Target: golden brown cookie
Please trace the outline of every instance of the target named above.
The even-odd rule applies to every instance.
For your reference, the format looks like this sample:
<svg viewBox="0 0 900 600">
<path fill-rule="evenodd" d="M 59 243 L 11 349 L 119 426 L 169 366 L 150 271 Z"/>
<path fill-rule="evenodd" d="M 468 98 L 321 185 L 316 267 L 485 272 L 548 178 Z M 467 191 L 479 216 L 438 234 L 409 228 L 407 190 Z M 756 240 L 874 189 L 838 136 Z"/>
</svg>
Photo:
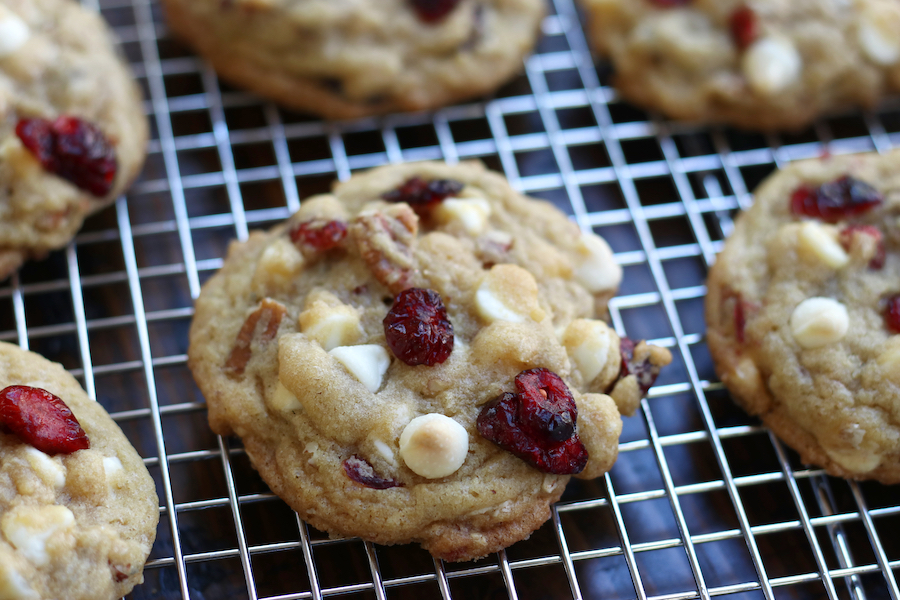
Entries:
<svg viewBox="0 0 900 600">
<path fill-rule="evenodd" d="M 154 483 L 142 460 L 115 423 L 98 403 L 90 399 L 75 379 L 59 365 L 8 343 L 0 343 L 0 514 L 0 597 L 12 600 L 37 600 L 56 597 L 77 600 L 111 600 L 122 597 L 143 580 L 142 569 L 155 538 L 159 507 Z"/>
<path fill-rule="evenodd" d="M 707 304 L 708 343 L 719 375 L 737 401 L 750 413 L 758 416 L 808 462 L 820 465 L 833 475 L 857 479 L 876 479 L 886 483 L 900 482 L 900 295 L 900 150 L 888 153 L 825 158 L 793 164 L 767 179 L 756 192 L 755 204 L 737 219 L 734 231 L 709 274 Z"/>
<path fill-rule="evenodd" d="M 139 172 L 146 153 L 147 127 L 139 91 L 124 63 L 117 54 L 110 31 L 100 17 L 71 0 L 0 0 L 0 216 L 0 278 L 6 277 L 27 259 L 40 257 L 67 244 L 80 227 L 85 217 L 112 202 Z"/>
<path fill-rule="evenodd" d="M 198 300 L 190 337 L 189 365 L 208 402 L 210 423 L 216 433 L 240 435 L 253 463 L 270 487 L 311 524 L 334 535 L 357 536 L 382 544 L 418 542 L 436 557 L 457 561 L 483 556 L 524 538 L 544 522 L 570 476 L 595 477 L 609 470 L 616 458 L 621 411 L 632 411 L 670 355 L 666 350 L 620 338 L 601 319 L 622 275 L 607 244 L 596 235 L 584 233 L 550 204 L 521 196 L 502 177 L 478 164 L 420 163 L 380 167 L 336 185 L 332 194 L 310 197 L 287 223 L 232 246 L 220 272 L 205 285 Z"/>
</svg>

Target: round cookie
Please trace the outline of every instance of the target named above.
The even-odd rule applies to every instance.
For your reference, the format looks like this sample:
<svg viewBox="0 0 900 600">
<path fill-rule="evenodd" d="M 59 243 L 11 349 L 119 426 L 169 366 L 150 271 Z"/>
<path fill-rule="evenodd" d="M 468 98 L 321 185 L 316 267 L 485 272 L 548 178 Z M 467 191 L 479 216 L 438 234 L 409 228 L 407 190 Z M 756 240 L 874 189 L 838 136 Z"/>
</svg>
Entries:
<svg viewBox="0 0 900 600">
<path fill-rule="evenodd" d="M 871 107 L 887 94 L 900 88 L 900 4 L 891 0 L 581 0 L 589 18 L 589 34 L 596 52 L 610 59 L 615 69 L 614 84 L 625 99 L 647 108 L 660 110 L 672 118 L 725 123 L 752 130 L 801 129 L 820 115 L 855 106 Z"/>
<path fill-rule="evenodd" d="M 522 69 L 522 59 L 534 46 L 546 7 L 541 0 L 303 0 L 165 0 L 166 13 L 171 29 L 210 61 L 221 77 L 294 109 L 332 118 L 350 118 L 389 112 L 430 109 L 491 92 Z"/>
<path fill-rule="evenodd" d="M 549 518 L 549 505 L 560 497 L 570 476 L 599 477 L 616 459 L 621 412 L 631 413 L 670 356 L 667 350 L 620 338 L 600 320 L 622 274 L 607 244 L 594 234 L 586 234 L 550 204 L 524 197 L 480 164 L 418 163 L 380 167 L 336 185 L 332 194 L 310 197 L 287 223 L 231 246 L 222 269 L 202 288 L 190 332 L 189 365 L 208 402 L 210 425 L 216 433 L 240 435 L 251 460 L 271 488 L 312 525 L 333 535 L 356 536 L 382 544 L 418 542 L 435 556 L 455 562 L 480 557 L 526 537 Z"/>
<path fill-rule="evenodd" d="M 116 54 L 111 34 L 101 18 L 70 0 L 0 0 L 0 216 L 0 279 L 8 275 L 29 258 L 38 258 L 67 244 L 80 227 L 85 217 L 112 202 L 137 174 L 144 160 L 148 132 L 139 92 L 125 64 Z"/>
<path fill-rule="evenodd" d="M 155 486 L 142 460 L 118 427 L 99 404 L 89 398 L 75 379 L 59 365 L 9 343 L 0 343 L 0 421 L 4 425 L 0 437 L 0 597 L 16 600 L 36 600 L 44 598 L 66 598 L 72 600 L 111 600 L 122 597 L 143 580 L 142 570 L 156 535 L 159 509 Z M 74 415 L 88 439 L 70 435 L 65 445 L 53 437 L 59 434 L 50 415 L 55 415 L 45 396 L 33 398 L 41 389 L 59 398 Z M 39 425 L 34 422 L 26 436 L 15 427 L 22 424 L 15 406 L 31 406 L 20 413 L 45 415 Z M 11 403 L 12 389 L 17 389 L 27 397 Z"/>
<path fill-rule="evenodd" d="M 737 219 L 735 228 L 709 275 L 706 311 L 709 345 L 719 375 L 736 400 L 750 413 L 758 416 L 808 462 L 823 466 L 830 474 L 857 479 L 876 479 L 888 484 L 900 482 L 900 298 L 900 150 L 888 153 L 825 158 L 792 164 L 763 182 L 756 194 L 755 204 Z"/>
</svg>

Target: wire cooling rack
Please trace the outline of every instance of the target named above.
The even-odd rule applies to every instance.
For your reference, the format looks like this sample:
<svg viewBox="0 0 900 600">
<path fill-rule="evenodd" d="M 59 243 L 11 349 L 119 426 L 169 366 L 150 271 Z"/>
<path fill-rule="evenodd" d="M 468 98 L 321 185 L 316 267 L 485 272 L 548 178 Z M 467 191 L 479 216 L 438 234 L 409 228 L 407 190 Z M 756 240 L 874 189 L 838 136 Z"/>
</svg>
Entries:
<svg viewBox="0 0 900 600">
<path fill-rule="evenodd" d="M 594 65 L 572 0 L 554 0 L 537 53 L 526 60 L 524 73 L 490 100 L 423 113 L 330 124 L 287 112 L 219 82 L 211 69 L 169 36 L 156 1 L 95 0 L 93 5 L 114 25 L 145 94 L 152 135 L 147 166 L 128 196 L 92 218 L 71 246 L 25 268 L 0 288 L 0 336 L 63 363 L 112 414 L 138 449 L 156 480 L 162 507 L 158 538 L 134 599 L 477 598 L 577 598 L 679 600 L 711 597 L 900 600 L 895 572 L 900 566 L 900 488 L 836 480 L 800 463 L 794 453 L 734 406 L 714 374 L 703 335 L 704 278 L 739 208 L 751 203 L 750 191 L 777 166 L 794 159 L 900 146 L 900 101 L 887 102 L 880 110 L 828 119 L 795 136 L 763 136 L 669 122 L 620 102 L 608 84 L 608 69 Z M 229 241 L 286 218 L 306 196 L 328 190 L 333 179 L 347 179 L 353 171 L 390 162 L 474 158 L 504 172 L 516 188 L 554 203 L 586 229 L 592 228 L 610 242 L 626 272 L 620 294 L 611 303 L 611 320 L 619 332 L 667 346 L 675 357 L 635 417 L 625 419 L 618 463 L 604 479 L 571 483 L 549 522 L 526 541 L 476 563 L 443 564 L 415 546 L 381 547 L 355 540 L 331 540 L 306 525 L 257 478 L 237 440 L 216 438 L 206 426 L 205 404 L 186 367 L 187 333 L 198 288 L 220 266 Z"/>
</svg>

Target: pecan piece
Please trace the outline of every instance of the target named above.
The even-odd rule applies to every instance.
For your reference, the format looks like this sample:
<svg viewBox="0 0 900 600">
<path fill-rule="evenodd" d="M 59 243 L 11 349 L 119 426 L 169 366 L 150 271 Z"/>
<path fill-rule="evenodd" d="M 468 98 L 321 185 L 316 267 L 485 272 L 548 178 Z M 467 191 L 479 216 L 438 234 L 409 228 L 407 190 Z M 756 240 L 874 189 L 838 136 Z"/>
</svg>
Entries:
<svg viewBox="0 0 900 600">
<path fill-rule="evenodd" d="M 230 378 L 237 378 L 241 377 L 252 355 L 252 345 L 254 338 L 258 340 L 260 346 L 264 346 L 274 339 L 284 316 L 286 312 L 286 307 L 280 303 L 269 298 L 264 298 L 256 310 L 247 317 L 237 336 L 233 347 L 223 369 Z"/>
<path fill-rule="evenodd" d="M 418 217 L 407 204 L 398 204 L 373 212 L 365 212 L 356 217 L 349 229 L 364 262 L 368 265 L 376 279 L 395 295 L 411 286 L 412 278 L 416 270 L 416 263 L 411 247 L 415 240 L 418 230 Z"/>
</svg>

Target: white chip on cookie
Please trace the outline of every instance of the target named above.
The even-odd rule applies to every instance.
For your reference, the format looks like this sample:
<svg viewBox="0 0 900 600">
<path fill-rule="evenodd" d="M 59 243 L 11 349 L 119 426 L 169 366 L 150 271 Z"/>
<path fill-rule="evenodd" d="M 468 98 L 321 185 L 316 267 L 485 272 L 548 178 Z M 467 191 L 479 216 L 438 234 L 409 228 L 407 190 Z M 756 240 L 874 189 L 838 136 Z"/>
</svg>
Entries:
<svg viewBox="0 0 900 600">
<path fill-rule="evenodd" d="M 56 459 L 33 447 L 27 447 L 25 450 L 27 461 L 44 483 L 56 489 L 63 487 L 66 479 L 66 471 L 60 459 Z"/>
<path fill-rule="evenodd" d="M 110 457 L 104 457 L 102 461 L 104 471 L 107 482 L 111 483 L 118 480 L 124 472 L 124 469 L 120 459 L 114 455 Z"/>
<path fill-rule="evenodd" d="M 254 289 L 263 293 L 270 287 L 274 288 L 286 285 L 304 269 L 304 258 L 294 244 L 286 238 L 278 237 L 264 250 L 260 258 L 253 276 L 253 283 Z"/>
<path fill-rule="evenodd" d="M 493 267 L 485 274 L 476 291 L 475 298 L 475 305 L 479 315 L 485 322 L 504 321 L 518 323 L 530 319 L 537 321 L 543 320 L 546 314 L 538 305 L 538 287 L 533 275 L 521 267 L 510 264 L 501 264 Z"/>
<path fill-rule="evenodd" d="M 590 383 L 602 372 L 611 358 L 617 362 L 621 361 L 617 349 L 612 347 L 614 334 L 604 322 L 598 320 L 578 319 L 568 325 L 562 335 L 561 340 L 569 356 L 581 374 L 585 383 Z"/>
<path fill-rule="evenodd" d="M 16 52 L 27 42 L 31 35 L 29 27 L 20 17 L 8 10 L 0 6 L 0 59 L 10 55 Z"/>
<path fill-rule="evenodd" d="M 616 263 L 611 249 L 605 240 L 593 233 L 583 233 L 578 240 L 576 248 L 579 258 L 574 274 L 576 279 L 587 289 L 591 292 L 598 292 L 606 290 L 615 290 L 621 281 L 622 275 L 622 268 Z"/>
<path fill-rule="evenodd" d="M 358 311 L 350 306 L 342 304 L 331 306 L 324 303 L 316 302 L 300 314 L 298 319 L 301 331 L 312 340 L 318 342 L 327 352 L 339 346 L 346 346 L 355 343 L 363 334 Z"/>
<path fill-rule="evenodd" d="M 441 223 L 459 223 L 464 231 L 469 234 L 475 236 L 479 235 L 485 231 L 491 212 L 490 204 L 483 198 L 447 198 L 440 203 L 434 211 L 434 218 Z"/>
<path fill-rule="evenodd" d="M 861 13 L 857 28 L 857 40 L 865 55 L 875 63 L 886 66 L 892 65 L 900 60 L 900 38 L 897 33 L 900 29 L 900 12 L 892 5 L 888 10 L 878 11 L 870 9 Z"/>
<path fill-rule="evenodd" d="M 801 73 L 803 64 L 801 56 L 791 41 L 782 37 L 764 37 L 753 42 L 745 52 L 743 57 L 742 70 L 751 88 L 756 92 L 765 96 L 771 96 L 785 89 L 797 81 Z"/>
<path fill-rule="evenodd" d="M 35 591 L 15 568 L 10 564 L 11 560 L 8 562 L 0 561 L 0 600 L 40 600 L 40 595 Z"/>
<path fill-rule="evenodd" d="M 834 227 L 823 224 L 817 221 L 806 221 L 800 225 L 798 240 L 800 251 L 818 261 L 834 269 L 841 269 L 850 262 L 850 257 L 837 239 L 838 232 Z"/>
<path fill-rule="evenodd" d="M 407 425 L 400 437 L 400 455 L 408 467 L 418 475 L 431 479 L 445 477 L 457 471 L 465 461 L 468 451 L 468 433 L 458 422 L 451 418 L 439 413 L 431 413 L 414 419 Z"/>
<path fill-rule="evenodd" d="M 822 297 L 815 297 L 804 300 L 794 310 L 790 318 L 790 330 L 795 340 L 804 348 L 809 349 L 816 348 L 840 341 L 846 334 L 849 328 L 849 318 L 846 307 L 834 299 Z"/>
<path fill-rule="evenodd" d="M 64 531 L 73 526 L 75 522 L 74 514 L 69 508 L 59 505 L 35 506 L 19 505 L 3 515 L 0 521 L 0 529 L 7 540 L 24 556 L 38 566 L 43 566 L 49 563 L 50 557 L 47 551 L 47 542 L 49 538 L 58 532 Z"/>
<path fill-rule="evenodd" d="M 329 353 L 346 367 L 348 371 L 362 383 L 370 392 L 376 392 L 381 385 L 385 373 L 390 365 L 390 355 L 384 347 L 376 344 L 366 344 L 353 346 L 343 346 L 332 349 Z"/>
</svg>

